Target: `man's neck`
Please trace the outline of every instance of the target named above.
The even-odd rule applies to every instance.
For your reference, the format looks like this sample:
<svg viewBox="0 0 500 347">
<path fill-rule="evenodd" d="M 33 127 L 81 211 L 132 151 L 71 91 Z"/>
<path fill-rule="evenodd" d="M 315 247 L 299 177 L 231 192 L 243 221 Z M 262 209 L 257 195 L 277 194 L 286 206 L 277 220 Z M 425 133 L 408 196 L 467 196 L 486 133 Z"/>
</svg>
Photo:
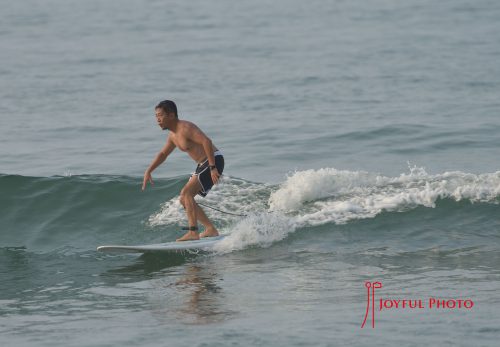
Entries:
<svg viewBox="0 0 500 347">
<path fill-rule="evenodd" d="M 177 120 L 175 120 L 171 126 L 170 128 L 169 126 L 169 131 L 173 132 L 174 133 L 175 133 L 178 127 L 178 125 L 179 121 Z"/>
</svg>

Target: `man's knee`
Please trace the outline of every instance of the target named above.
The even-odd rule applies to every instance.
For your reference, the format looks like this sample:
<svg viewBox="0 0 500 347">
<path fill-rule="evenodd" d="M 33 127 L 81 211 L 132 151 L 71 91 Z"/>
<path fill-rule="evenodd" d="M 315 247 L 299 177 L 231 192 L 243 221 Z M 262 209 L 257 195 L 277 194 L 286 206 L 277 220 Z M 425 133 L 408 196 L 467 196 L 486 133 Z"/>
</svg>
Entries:
<svg viewBox="0 0 500 347">
<path fill-rule="evenodd" d="M 187 203 L 191 200 L 195 198 L 193 197 L 197 194 L 192 192 L 186 187 L 185 187 L 181 190 L 180 194 L 180 198 L 179 199 L 181 204 L 185 209 Z"/>
</svg>

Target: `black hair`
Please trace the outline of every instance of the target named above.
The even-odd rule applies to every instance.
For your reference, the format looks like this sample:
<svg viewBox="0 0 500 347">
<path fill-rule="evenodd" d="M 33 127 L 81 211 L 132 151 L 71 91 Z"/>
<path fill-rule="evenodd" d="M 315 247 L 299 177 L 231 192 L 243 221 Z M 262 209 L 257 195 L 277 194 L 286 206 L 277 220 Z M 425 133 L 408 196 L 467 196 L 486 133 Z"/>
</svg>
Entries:
<svg viewBox="0 0 500 347">
<path fill-rule="evenodd" d="M 177 106 L 176 105 L 173 101 L 169 100 L 163 100 L 165 101 L 161 101 L 155 108 L 156 109 L 160 108 L 161 109 L 166 113 L 174 113 L 176 118 L 178 118 L 177 110 Z"/>
</svg>

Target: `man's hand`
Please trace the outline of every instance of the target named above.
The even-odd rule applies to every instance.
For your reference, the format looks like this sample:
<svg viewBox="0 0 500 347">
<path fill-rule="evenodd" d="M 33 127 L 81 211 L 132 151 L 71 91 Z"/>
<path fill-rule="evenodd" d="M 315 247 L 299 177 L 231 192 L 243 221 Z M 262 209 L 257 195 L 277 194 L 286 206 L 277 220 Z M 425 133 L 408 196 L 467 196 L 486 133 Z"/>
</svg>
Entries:
<svg viewBox="0 0 500 347">
<path fill-rule="evenodd" d="M 146 171 L 144 175 L 142 189 L 142 191 L 144 191 L 148 182 L 152 185 L 154 185 L 154 183 L 150 172 L 148 171 Z"/>
<path fill-rule="evenodd" d="M 217 169 L 216 168 L 212 170 L 210 170 L 211 174 L 211 178 L 213 183 L 214 183 L 214 185 L 218 183 L 219 181 L 220 175 Z"/>
</svg>

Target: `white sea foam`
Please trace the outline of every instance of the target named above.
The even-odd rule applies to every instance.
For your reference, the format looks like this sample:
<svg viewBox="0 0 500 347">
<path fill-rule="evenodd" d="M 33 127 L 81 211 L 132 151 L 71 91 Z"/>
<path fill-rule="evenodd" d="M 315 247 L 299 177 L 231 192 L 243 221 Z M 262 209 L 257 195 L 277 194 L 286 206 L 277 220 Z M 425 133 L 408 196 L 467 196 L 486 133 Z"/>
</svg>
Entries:
<svg viewBox="0 0 500 347">
<path fill-rule="evenodd" d="M 271 191 L 272 187 L 268 185 L 255 183 L 225 176 L 223 180 L 211 190 L 210 194 L 205 198 L 196 197 L 197 201 L 205 205 L 212 206 L 220 210 L 229 212 L 238 215 L 245 215 L 252 212 L 267 210 L 267 200 Z M 151 226 L 170 225 L 178 225 L 183 223 L 186 218 L 184 210 L 179 200 L 179 196 L 177 196 L 162 204 L 160 211 L 150 216 L 148 221 Z M 235 220 L 239 220 L 238 216 L 231 215 L 204 207 L 203 207 L 209 218 L 225 225 L 231 223 Z"/>
<path fill-rule="evenodd" d="M 177 195 L 176 197 L 162 204 L 160 211 L 154 214 L 149 217 L 148 221 L 151 226 L 157 226 L 174 224 L 178 224 L 181 220 L 185 219 L 185 213 Z"/>
<path fill-rule="evenodd" d="M 227 237 L 222 240 L 217 246 L 215 250 L 222 253 L 243 249 L 256 244 L 260 247 L 268 247 L 273 243 L 281 240 L 287 237 L 287 235 L 295 230 L 295 224 L 294 219 L 278 213 L 270 213 L 262 212 L 248 216 L 241 220 L 231 227 Z"/>
<path fill-rule="evenodd" d="M 269 204 L 272 210 L 279 210 L 289 212 L 296 212 L 296 218 L 297 226 L 318 225 L 329 223 L 344 223 L 354 219 L 371 218 L 384 211 L 403 211 L 419 206 L 434 207 L 438 199 L 450 198 L 459 201 L 465 199 L 475 202 L 489 202 L 498 203 L 498 198 L 500 194 L 500 172 L 478 175 L 459 172 L 447 172 L 442 174 L 430 175 L 424 169 L 413 167 L 409 172 L 396 177 L 389 177 L 362 172 L 340 171 L 333 169 L 310 170 L 296 173 L 288 178 L 269 198 Z"/>
<path fill-rule="evenodd" d="M 220 252 L 227 252 L 253 246 L 266 247 L 275 242 L 283 239 L 298 228 L 334 223 L 339 224 L 358 219 L 372 218 L 384 211 L 393 211 L 400 212 L 420 206 L 434 208 L 438 199 L 468 200 L 472 202 L 498 203 L 500 194 L 500 172 L 481 174 L 473 174 L 456 171 L 433 175 L 427 173 L 423 168 L 411 167 L 409 172 L 395 177 L 391 177 L 360 171 L 345 171 L 329 168 L 296 172 L 288 177 L 282 184 L 275 186 L 253 183 L 227 177 L 225 183 L 217 187 L 203 202 L 233 213 L 249 214 L 245 217 L 237 217 L 207 210 L 208 215 L 220 226 L 221 233 L 230 235 L 222 241 L 216 249 Z M 149 218 L 150 225 L 177 224 L 186 217 L 177 197 L 164 204 L 159 212 Z"/>
<path fill-rule="evenodd" d="M 358 171 L 354 172 L 350 171 L 343 171 L 332 168 L 323 168 L 325 169 L 300 171 L 288 177 L 278 190 L 272 193 L 269 199 L 269 205 L 271 210 L 293 211 L 297 209 L 305 202 L 341 194 L 341 195 L 368 187 L 377 186 L 378 176 L 366 172 Z"/>
</svg>

